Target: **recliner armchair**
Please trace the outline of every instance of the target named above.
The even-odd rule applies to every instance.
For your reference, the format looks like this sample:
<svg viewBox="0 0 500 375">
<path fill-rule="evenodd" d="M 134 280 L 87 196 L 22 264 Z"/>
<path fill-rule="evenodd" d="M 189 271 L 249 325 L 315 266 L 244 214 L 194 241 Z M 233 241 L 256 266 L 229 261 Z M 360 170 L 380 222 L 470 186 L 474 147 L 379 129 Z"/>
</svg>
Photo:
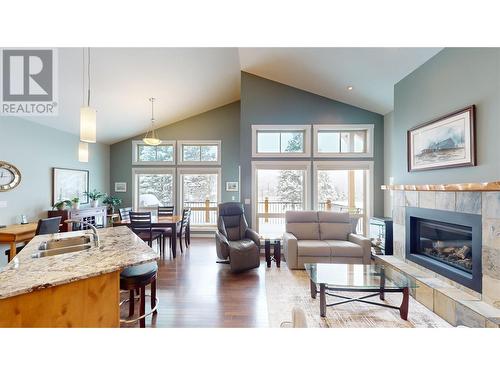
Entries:
<svg viewBox="0 0 500 375">
<path fill-rule="evenodd" d="M 229 263 L 231 267 L 231 272 L 240 272 L 259 267 L 260 263 L 260 242 L 259 235 L 249 227 L 245 218 L 243 206 L 241 203 L 229 202 L 219 204 L 218 230 L 215 235 L 217 255 L 224 263 Z"/>
</svg>

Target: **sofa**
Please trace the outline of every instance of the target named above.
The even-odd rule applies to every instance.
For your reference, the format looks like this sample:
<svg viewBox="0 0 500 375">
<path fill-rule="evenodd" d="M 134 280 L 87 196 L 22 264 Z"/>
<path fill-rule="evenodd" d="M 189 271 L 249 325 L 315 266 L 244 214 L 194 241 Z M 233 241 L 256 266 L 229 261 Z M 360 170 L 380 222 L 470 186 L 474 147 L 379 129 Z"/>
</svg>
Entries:
<svg viewBox="0 0 500 375">
<path fill-rule="evenodd" d="M 286 231 L 283 236 L 284 250 L 287 265 L 291 269 L 304 269 L 304 263 L 336 263 L 369 264 L 371 260 L 371 244 L 369 239 L 354 233 L 353 225 L 349 213 L 343 213 L 319 211 L 287 211 L 285 215 L 286 225 Z"/>
</svg>

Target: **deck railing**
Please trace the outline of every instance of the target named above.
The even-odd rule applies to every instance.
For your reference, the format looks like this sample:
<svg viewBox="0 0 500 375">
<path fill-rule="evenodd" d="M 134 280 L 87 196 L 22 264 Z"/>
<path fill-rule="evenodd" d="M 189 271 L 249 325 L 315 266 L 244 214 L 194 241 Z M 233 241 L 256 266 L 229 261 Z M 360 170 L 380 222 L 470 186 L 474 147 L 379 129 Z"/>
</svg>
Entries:
<svg viewBox="0 0 500 375">
<path fill-rule="evenodd" d="M 217 225 L 217 202 L 212 201 L 208 200 L 202 201 L 187 201 L 183 202 L 183 208 L 191 208 L 191 225 Z"/>
</svg>

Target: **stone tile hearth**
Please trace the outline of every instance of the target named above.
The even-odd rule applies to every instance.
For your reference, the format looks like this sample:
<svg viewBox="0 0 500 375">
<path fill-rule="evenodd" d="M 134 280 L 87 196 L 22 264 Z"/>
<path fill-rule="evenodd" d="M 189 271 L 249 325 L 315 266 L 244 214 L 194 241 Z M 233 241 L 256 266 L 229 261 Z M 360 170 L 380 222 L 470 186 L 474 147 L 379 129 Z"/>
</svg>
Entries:
<svg viewBox="0 0 500 375">
<path fill-rule="evenodd" d="M 453 325 L 464 325 L 472 327 L 497 327 L 500 320 L 500 192 L 454 191 L 414 191 L 392 190 L 394 256 L 377 257 L 378 260 L 404 270 L 417 281 L 416 299 Z M 415 207 L 478 214 L 482 215 L 482 293 L 476 292 L 441 275 L 431 271 L 406 259 L 406 230 L 405 225 L 406 207 Z"/>
</svg>

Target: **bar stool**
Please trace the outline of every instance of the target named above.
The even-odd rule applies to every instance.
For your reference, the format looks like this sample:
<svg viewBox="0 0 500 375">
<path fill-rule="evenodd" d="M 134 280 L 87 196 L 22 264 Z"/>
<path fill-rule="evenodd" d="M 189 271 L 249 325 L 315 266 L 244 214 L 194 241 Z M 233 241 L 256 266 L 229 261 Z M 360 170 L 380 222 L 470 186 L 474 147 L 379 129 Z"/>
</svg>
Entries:
<svg viewBox="0 0 500 375">
<path fill-rule="evenodd" d="M 120 319 L 120 323 L 134 323 L 140 320 L 140 328 L 145 328 L 145 317 L 153 314 L 157 314 L 157 308 L 159 300 L 156 296 L 156 282 L 158 266 L 156 262 L 152 262 L 136 266 L 129 267 L 123 270 L 120 274 L 120 290 L 125 291 L 129 291 L 129 298 L 119 303 L 121 307 L 125 303 L 129 302 L 129 317 L 134 315 L 134 290 L 140 290 L 140 306 L 139 317 L 132 319 Z M 145 308 L 145 301 L 146 297 L 150 297 L 151 303 L 151 310 L 146 315 Z M 151 283 L 151 294 L 145 295 L 145 287 Z"/>
</svg>

